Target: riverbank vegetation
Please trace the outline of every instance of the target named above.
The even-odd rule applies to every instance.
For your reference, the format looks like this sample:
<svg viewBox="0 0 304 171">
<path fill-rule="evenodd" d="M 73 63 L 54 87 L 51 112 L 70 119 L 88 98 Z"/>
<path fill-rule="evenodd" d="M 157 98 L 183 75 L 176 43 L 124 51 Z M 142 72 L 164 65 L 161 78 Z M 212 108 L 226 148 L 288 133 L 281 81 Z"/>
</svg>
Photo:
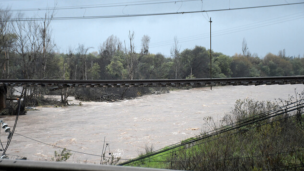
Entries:
<svg viewBox="0 0 304 171">
<path fill-rule="evenodd" d="M 164 56 L 163 54 L 150 52 L 150 41 L 154 38 L 147 35 L 137 35 L 133 31 L 129 31 L 128 36 L 128 40 L 122 40 L 114 35 L 110 35 L 106 40 L 102 40 L 97 51 L 91 51 L 91 47 L 87 47 L 83 44 L 79 44 L 77 48 L 69 49 L 66 54 L 58 51 L 60 47 L 56 47 L 56 43 L 52 36 L 51 28 L 54 11 L 50 10 L 46 12 L 44 21 L 25 20 L 26 16 L 21 13 L 15 14 L 8 8 L 4 9 L 0 8 L 0 15 L 1 23 L 0 28 L 0 79 L 52 79 L 75 80 L 99 80 L 136 79 L 178 79 L 201 78 L 209 78 L 210 64 L 210 50 L 202 46 L 196 46 L 191 49 L 186 49 L 182 50 L 177 37 L 172 40 L 172 47 L 167 51 L 170 51 L 170 56 Z M 211 51 L 213 60 L 212 71 L 212 77 L 216 78 L 239 77 L 287 76 L 304 74 L 304 59 L 299 56 L 286 56 L 284 49 L 276 54 L 270 53 L 265 56 L 260 56 L 250 52 L 245 38 L 240 44 L 240 52 L 232 56 L 227 55 L 221 52 Z M 89 96 L 86 94 L 75 94 L 73 90 L 65 88 L 58 91 L 56 94 L 62 96 L 61 101 L 64 106 L 68 104 L 67 97 L 72 94 L 82 99 L 92 100 L 97 98 L 104 99 L 111 96 L 110 101 L 115 100 L 117 96 L 122 95 L 124 90 L 118 90 L 122 93 L 113 93 L 117 90 L 104 89 L 93 96 Z M 31 103 L 31 101 L 42 101 L 41 95 L 49 94 L 49 91 L 38 87 L 26 87 L 26 92 L 23 103 Z M 125 93 L 127 97 L 133 98 L 144 94 L 148 94 L 154 92 L 138 88 L 129 93 Z M 135 37 L 141 37 L 141 47 L 136 51 L 134 43 Z M 7 96 L 12 96 L 14 92 L 9 90 Z M 78 91 L 87 93 L 88 91 L 80 89 Z"/>
<path fill-rule="evenodd" d="M 183 170 L 277 170 L 300 170 L 304 168 L 304 134 L 303 97 L 303 93 L 291 98 L 287 101 L 279 100 L 275 102 L 262 102 L 249 99 L 241 100 L 237 101 L 234 108 L 230 113 L 224 117 L 219 127 L 210 117 L 204 119 L 210 130 L 204 132 L 200 135 L 180 142 L 181 143 L 166 147 L 158 151 L 154 152 L 149 151 L 145 154 L 140 155 L 140 156 L 126 165 L 133 166 L 174 169 Z"/>
</svg>

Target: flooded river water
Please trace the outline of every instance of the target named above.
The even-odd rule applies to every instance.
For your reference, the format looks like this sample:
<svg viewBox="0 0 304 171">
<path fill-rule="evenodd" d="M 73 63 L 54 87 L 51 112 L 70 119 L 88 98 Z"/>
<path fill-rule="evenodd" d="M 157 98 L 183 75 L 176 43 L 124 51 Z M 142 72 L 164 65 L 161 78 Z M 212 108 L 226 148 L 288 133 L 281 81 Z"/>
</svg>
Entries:
<svg viewBox="0 0 304 171">
<path fill-rule="evenodd" d="M 41 143 L 42 142 L 58 146 L 81 152 L 93 154 L 98 156 L 85 155 L 74 152 L 68 162 L 74 162 L 81 163 L 86 162 L 99 164 L 101 151 L 103 146 L 104 136 L 109 146 L 107 150 L 121 155 L 121 159 L 128 159 L 136 157 L 139 153 L 144 151 L 145 145 L 153 145 L 154 149 L 158 149 L 198 134 L 204 129 L 204 117 L 211 116 L 217 121 L 232 109 L 236 100 L 239 99 L 251 98 L 257 100 L 273 100 L 276 98 L 288 99 L 288 95 L 294 95 L 294 88 L 299 92 L 303 90 L 303 85 L 272 85 L 270 86 L 236 86 L 214 87 L 212 91 L 208 88 L 199 88 L 188 90 L 182 90 L 172 91 L 168 94 L 154 95 L 147 95 L 131 100 L 126 100 L 112 103 L 104 102 L 82 102 L 83 106 L 74 106 L 58 108 L 39 107 L 37 111 L 30 111 L 25 115 L 20 116 L 16 130 L 16 133 L 41 141 L 39 142 L 15 134 L 7 152 L 11 156 L 25 156 L 30 160 L 50 160 L 54 155 L 54 151 L 60 149 Z M 15 116 L 7 116 L 1 119 L 6 121 L 10 127 L 13 127 Z M 6 137 L 2 130 L 1 140 L 6 142 Z M 78 103 L 75 99 L 72 103 Z"/>
</svg>

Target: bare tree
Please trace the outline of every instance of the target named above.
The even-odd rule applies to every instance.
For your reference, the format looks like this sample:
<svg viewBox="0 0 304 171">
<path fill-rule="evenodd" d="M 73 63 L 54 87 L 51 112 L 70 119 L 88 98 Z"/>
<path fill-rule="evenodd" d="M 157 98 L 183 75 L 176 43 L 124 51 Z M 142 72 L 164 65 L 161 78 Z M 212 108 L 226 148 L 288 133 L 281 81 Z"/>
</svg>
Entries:
<svg viewBox="0 0 304 171">
<path fill-rule="evenodd" d="M 175 79 L 179 78 L 178 77 L 178 73 L 180 69 L 180 50 L 181 48 L 178 41 L 177 37 L 174 37 L 174 44 L 171 49 L 171 56 L 172 56 L 174 61 L 175 75 Z"/>
<path fill-rule="evenodd" d="M 134 45 L 134 41 L 133 43 L 134 39 L 134 30 L 131 34 L 131 31 L 129 31 L 129 35 L 130 45 L 130 53 L 134 53 L 135 46 Z"/>
<path fill-rule="evenodd" d="M 68 102 L 67 97 L 68 99 L 69 93 L 69 88 L 67 87 L 63 88 L 61 90 L 61 102 L 65 105 L 69 105 Z M 67 63 L 63 62 L 63 75 L 62 77 L 64 81 L 66 77 L 66 64 Z"/>
<path fill-rule="evenodd" d="M 100 48 L 100 53 L 102 54 L 106 54 L 110 56 L 114 56 L 116 52 L 121 50 L 122 46 L 122 43 L 121 42 L 116 36 L 112 35 L 111 36 L 107 38 L 107 39 Z"/>
<path fill-rule="evenodd" d="M 250 51 L 247 49 L 249 49 L 245 38 L 244 37 L 242 44 L 242 50 L 243 56 L 245 56 L 250 57 L 251 55 Z"/>
<path fill-rule="evenodd" d="M 77 59 L 75 59 L 75 56 L 74 51 L 70 46 L 68 52 L 68 53 L 67 57 L 68 55 L 68 62 L 67 62 L 70 69 L 71 67 L 70 74 L 70 79 L 73 79 L 74 76 L 74 80 L 77 80 Z"/>
<path fill-rule="evenodd" d="M 285 57 L 285 49 L 279 51 L 279 55 L 277 56 L 284 57 Z"/>
<path fill-rule="evenodd" d="M 78 46 L 78 54 L 83 60 L 84 65 L 82 69 L 83 71 L 83 80 L 87 80 L 87 63 L 86 65 L 87 61 L 87 54 L 88 50 L 92 48 L 93 47 L 84 48 L 86 47 L 82 44 Z"/>
<path fill-rule="evenodd" d="M 134 30 L 131 34 L 131 31 L 129 31 L 129 38 L 130 44 L 130 48 L 127 59 L 127 66 L 129 77 L 132 81 L 134 78 L 135 72 L 135 68 L 137 61 L 136 55 L 135 53 L 134 36 Z M 125 48 L 125 53 L 126 51 L 126 46 Z"/>
<path fill-rule="evenodd" d="M 46 13 L 45 18 L 42 25 L 39 21 L 29 19 L 29 21 L 24 21 L 24 15 L 21 13 L 17 14 L 17 18 L 12 25 L 14 34 L 17 38 L 16 39 L 14 50 L 16 52 L 21 56 L 22 60 L 23 77 L 28 79 L 37 78 L 46 78 L 46 68 L 47 64 L 48 54 L 52 53 L 55 45 L 51 40 L 51 35 L 50 24 L 53 18 L 54 11 L 48 13 Z"/>
<path fill-rule="evenodd" d="M 32 79 L 41 77 L 42 69 L 41 65 L 39 65 L 39 59 L 41 59 L 43 47 L 43 41 L 40 36 L 41 29 L 41 25 L 39 22 L 29 19 L 29 21 L 24 21 L 23 14 L 19 13 L 16 20 L 12 24 L 12 33 L 16 36 L 16 40 L 13 47 L 13 51 L 18 54 L 21 58 L 20 63 L 22 70 L 23 79 Z M 39 92 L 38 88 L 25 88 L 25 91 L 23 105 L 27 104 L 28 100 L 36 96 L 38 97 Z"/>
<path fill-rule="evenodd" d="M 9 8 L 7 8 L 3 10 L 0 7 L 0 56 L 3 52 L 4 54 L 4 60 L 0 60 L 2 61 L 0 64 L 0 65 L 4 66 L 2 68 L 2 78 L 9 78 L 9 53 L 14 41 L 15 41 L 15 36 L 11 33 L 11 29 L 10 24 L 11 14 Z"/>
<path fill-rule="evenodd" d="M 1 34 L 0 41 L 0 53 L 1 53 L 6 50 L 5 49 L 7 45 L 8 38 L 7 36 L 10 32 L 9 27 L 9 23 L 11 18 L 11 14 L 9 10 L 10 9 L 4 9 L 4 10 L 0 8 L 0 36 Z"/>
<path fill-rule="evenodd" d="M 23 16 L 22 14 L 18 14 L 18 19 L 14 22 L 13 27 L 14 33 L 17 37 L 17 39 L 14 47 L 14 51 L 18 53 L 21 56 L 22 60 L 22 66 L 23 78 L 26 79 L 31 79 L 35 77 L 37 77 L 37 67 L 36 63 L 39 56 L 39 54 L 42 50 L 42 41 L 39 36 L 40 29 L 40 25 L 35 21 L 30 21 L 26 22 L 22 22 Z"/>
<path fill-rule="evenodd" d="M 43 58 L 41 63 L 43 67 L 43 72 L 42 78 L 46 78 L 46 74 L 47 60 L 47 52 L 48 52 L 52 51 L 55 45 L 55 44 L 51 42 L 51 32 L 50 25 L 52 20 L 54 16 L 54 10 L 50 11 L 48 11 L 45 13 L 45 17 L 43 22 L 43 26 L 41 26 L 40 31 L 41 38 L 43 42 Z"/>
<path fill-rule="evenodd" d="M 149 53 L 149 49 L 150 37 L 146 35 L 144 35 L 141 40 L 142 42 L 142 46 L 141 53 L 144 54 L 148 54 Z"/>
<path fill-rule="evenodd" d="M 244 37 L 242 44 L 242 51 L 244 57 L 246 54 L 248 49 L 246 40 Z"/>
</svg>

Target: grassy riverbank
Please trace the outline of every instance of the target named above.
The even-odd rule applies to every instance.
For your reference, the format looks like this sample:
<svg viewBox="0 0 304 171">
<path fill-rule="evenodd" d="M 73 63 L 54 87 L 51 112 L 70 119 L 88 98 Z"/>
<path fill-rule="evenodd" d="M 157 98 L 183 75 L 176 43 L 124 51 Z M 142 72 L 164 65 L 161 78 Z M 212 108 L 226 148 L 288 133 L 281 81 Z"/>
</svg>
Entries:
<svg viewBox="0 0 304 171">
<path fill-rule="evenodd" d="M 211 117 L 205 118 L 205 122 L 209 126 L 210 130 L 196 137 L 190 138 L 172 146 L 166 147 L 156 154 L 151 152 L 151 148 L 146 148 L 146 153 L 138 157 L 138 160 L 132 162 L 126 165 L 132 166 L 189 170 L 277 170 L 297 170 L 304 166 L 304 118 L 302 114 L 304 105 L 303 102 L 303 94 L 297 94 L 297 97 L 291 97 L 289 101 L 263 102 L 254 101 L 249 99 L 241 100 L 237 101 L 234 108 L 229 115 L 226 115 L 218 127 Z"/>
</svg>

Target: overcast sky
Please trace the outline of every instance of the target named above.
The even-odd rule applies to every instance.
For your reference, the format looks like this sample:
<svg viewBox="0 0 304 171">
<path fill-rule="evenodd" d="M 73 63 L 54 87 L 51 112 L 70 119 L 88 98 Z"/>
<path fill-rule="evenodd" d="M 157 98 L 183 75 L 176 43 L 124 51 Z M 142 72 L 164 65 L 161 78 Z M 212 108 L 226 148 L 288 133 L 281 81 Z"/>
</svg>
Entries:
<svg viewBox="0 0 304 171">
<path fill-rule="evenodd" d="M 60 20 L 54 20 L 51 25 L 52 29 L 52 36 L 57 46 L 59 52 L 66 53 L 70 47 L 76 49 L 79 44 L 83 44 L 87 47 L 93 47 L 90 51 L 98 51 L 99 47 L 109 36 L 114 35 L 118 37 L 122 42 L 128 40 L 128 34 L 130 30 L 135 32 L 135 41 L 136 51 L 139 52 L 141 48 L 141 39 L 143 35 L 147 35 L 151 37 L 150 48 L 150 53 L 161 53 L 168 57 L 170 56 L 170 51 L 175 35 L 178 39 L 182 50 L 187 48 L 192 49 L 197 45 L 206 47 L 208 50 L 210 46 L 209 37 L 210 25 L 208 21 L 210 16 L 212 19 L 212 49 L 217 52 L 221 52 L 231 56 L 237 53 L 241 53 L 242 43 L 243 39 L 246 39 L 250 52 L 258 54 L 259 57 L 263 57 L 270 52 L 276 54 L 281 50 L 285 49 L 287 56 L 299 56 L 304 57 L 304 4 L 300 5 L 295 5 L 265 8 L 203 13 L 157 16 L 136 17 L 128 18 L 94 19 Z M 45 12 L 43 9 L 56 7 L 75 7 L 74 9 L 56 10 L 56 17 L 78 17 L 139 14 L 176 12 L 206 10 L 255 6 L 290 3 L 303 2 L 303 0 L 181 0 L 177 1 L 169 0 L 65 0 L 0 0 L 0 5 L 2 8 L 9 7 L 13 10 L 22 9 L 42 9 L 31 11 L 21 11 L 28 17 L 43 17 Z M 139 5 L 131 6 L 135 3 L 155 3 L 153 4 Z M 112 7 L 86 8 L 83 7 L 90 7 L 103 6 L 108 5 Z"/>
</svg>

